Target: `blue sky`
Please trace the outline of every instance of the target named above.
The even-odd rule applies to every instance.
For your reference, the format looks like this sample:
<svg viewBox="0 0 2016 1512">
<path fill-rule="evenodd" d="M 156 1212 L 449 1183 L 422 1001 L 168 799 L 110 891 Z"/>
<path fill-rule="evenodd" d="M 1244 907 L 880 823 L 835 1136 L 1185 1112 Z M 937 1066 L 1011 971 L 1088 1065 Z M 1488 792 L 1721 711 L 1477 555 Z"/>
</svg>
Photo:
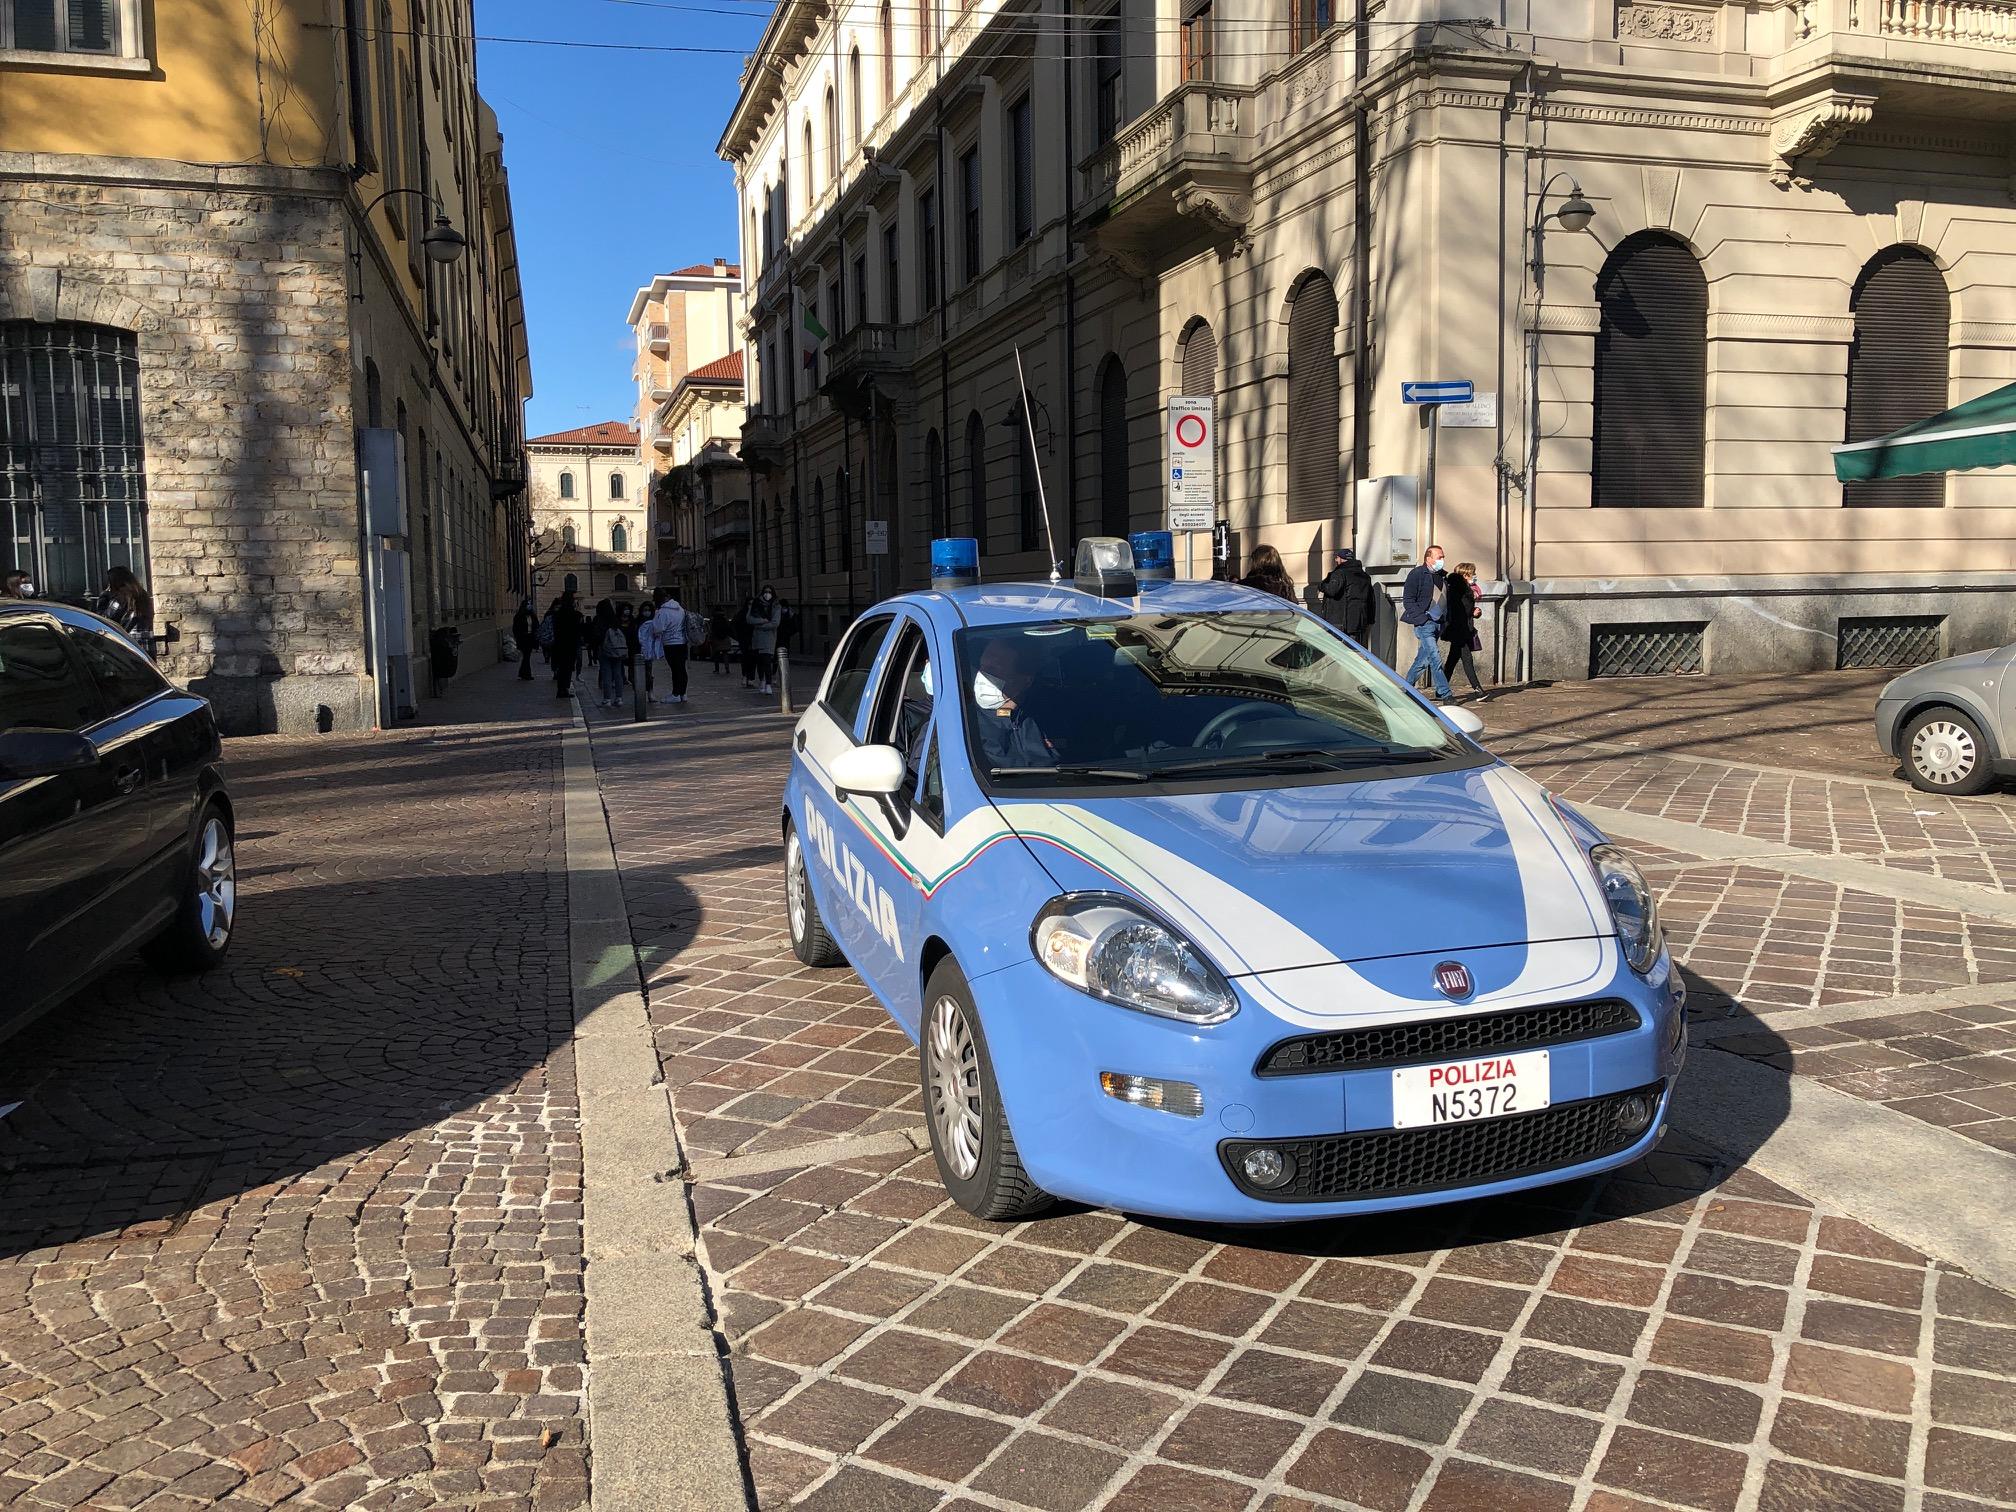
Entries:
<svg viewBox="0 0 2016 1512">
<path fill-rule="evenodd" d="M 636 395 L 629 375 L 633 350 L 625 318 L 634 291 L 654 273 L 739 253 L 732 176 L 713 151 L 734 102 L 743 55 L 754 48 L 769 7 L 751 0 L 688 0 L 691 8 L 626 0 L 477 0 L 478 38 L 531 37 L 587 42 L 733 49 L 721 55 L 579 49 L 479 41 L 479 89 L 499 115 L 510 178 L 528 316 L 535 394 L 528 409 L 527 434 L 535 435 L 629 415 Z"/>
</svg>

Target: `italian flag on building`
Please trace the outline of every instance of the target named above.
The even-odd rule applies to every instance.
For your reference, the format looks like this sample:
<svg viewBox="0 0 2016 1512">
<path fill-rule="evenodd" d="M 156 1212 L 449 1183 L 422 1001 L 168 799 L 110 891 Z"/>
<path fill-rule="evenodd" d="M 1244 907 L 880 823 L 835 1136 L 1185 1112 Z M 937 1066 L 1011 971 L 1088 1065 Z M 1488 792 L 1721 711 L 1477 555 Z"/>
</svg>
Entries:
<svg viewBox="0 0 2016 1512">
<path fill-rule="evenodd" d="M 815 366 L 820 345 L 830 340 L 830 334 L 820 321 L 815 311 L 809 305 L 804 312 L 802 325 L 803 363 L 808 369 Z"/>
</svg>

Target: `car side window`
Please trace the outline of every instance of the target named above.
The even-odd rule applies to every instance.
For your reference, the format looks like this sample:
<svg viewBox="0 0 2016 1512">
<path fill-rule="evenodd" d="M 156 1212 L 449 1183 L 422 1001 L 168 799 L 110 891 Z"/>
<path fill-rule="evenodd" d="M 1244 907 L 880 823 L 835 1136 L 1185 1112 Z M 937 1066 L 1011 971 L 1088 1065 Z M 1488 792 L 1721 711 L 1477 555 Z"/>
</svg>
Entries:
<svg viewBox="0 0 2016 1512">
<path fill-rule="evenodd" d="M 169 685 L 147 660 L 113 635 L 99 630 L 69 626 L 68 631 L 72 645 L 77 649 L 97 685 L 108 715 L 122 713 L 166 691 Z"/>
<path fill-rule="evenodd" d="M 893 745 L 904 755 L 906 774 L 904 792 L 913 795 L 913 807 L 937 823 L 942 820 L 942 801 L 926 801 L 926 774 L 935 769 L 935 745 L 930 739 L 933 686 L 928 646 L 921 628 L 907 624 L 887 664 L 869 738 L 872 743 Z"/>
<path fill-rule="evenodd" d="M 66 650 L 62 636 L 50 625 L 39 623 L 0 625 L 0 734 L 13 729 L 30 728 L 77 732 L 101 719 L 101 707 L 96 690 Z"/>
<path fill-rule="evenodd" d="M 850 731 L 855 728 L 863 699 L 878 656 L 894 622 L 889 616 L 883 616 L 865 622 L 855 628 L 837 655 L 824 700 L 834 717 Z"/>
</svg>

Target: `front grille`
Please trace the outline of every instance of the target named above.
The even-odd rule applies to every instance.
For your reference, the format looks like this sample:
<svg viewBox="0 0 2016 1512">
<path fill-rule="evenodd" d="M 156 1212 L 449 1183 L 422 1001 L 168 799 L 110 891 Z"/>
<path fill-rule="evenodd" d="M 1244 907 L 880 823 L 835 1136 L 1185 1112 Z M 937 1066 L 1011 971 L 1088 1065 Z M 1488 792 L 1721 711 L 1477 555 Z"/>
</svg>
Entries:
<svg viewBox="0 0 2016 1512">
<path fill-rule="evenodd" d="M 1264 1053 L 1255 1069 L 1259 1076 L 1284 1076 L 1404 1065 L 1559 1045 L 1628 1031 L 1639 1027 L 1641 1017 L 1631 1005 L 1613 999 L 1448 1017 L 1311 1035 L 1282 1041 Z"/>
<path fill-rule="evenodd" d="M 1283 1141 L 1227 1140 L 1219 1145 L 1220 1160 L 1236 1186 L 1249 1197 L 1278 1202 L 1325 1202 L 1390 1197 L 1494 1182 L 1580 1164 L 1624 1150 L 1646 1132 L 1625 1133 L 1617 1126 L 1617 1107 L 1627 1096 L 1660 1097 L 1664 1082 L 1641 1088 L 1498 1119 L 1409 1129 L 1387 1129 Z M 1262 1145 L 1284 1152 L 1296 1162 L 1293 1179 L 1281 1188 L 1261 1189 L 1247 1182 L 1238 1163 L 1245 1152 Z"/>
</svg>

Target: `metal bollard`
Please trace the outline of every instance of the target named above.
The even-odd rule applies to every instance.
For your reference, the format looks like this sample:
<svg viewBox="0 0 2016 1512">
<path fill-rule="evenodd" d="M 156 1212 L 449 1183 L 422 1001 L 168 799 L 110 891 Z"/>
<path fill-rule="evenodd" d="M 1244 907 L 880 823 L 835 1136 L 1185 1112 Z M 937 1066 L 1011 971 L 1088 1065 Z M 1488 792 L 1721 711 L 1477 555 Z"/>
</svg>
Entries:
<svg viewBox="0 0 2016 1512">
<path fill-rule="evenodd" d="M 787 715 L 794 714 L 790 684 L 788 651 L 780 646 L 775 652 L 776 666 L 776 685 L 779 697 L 780 713 Z"/>
</svg>

